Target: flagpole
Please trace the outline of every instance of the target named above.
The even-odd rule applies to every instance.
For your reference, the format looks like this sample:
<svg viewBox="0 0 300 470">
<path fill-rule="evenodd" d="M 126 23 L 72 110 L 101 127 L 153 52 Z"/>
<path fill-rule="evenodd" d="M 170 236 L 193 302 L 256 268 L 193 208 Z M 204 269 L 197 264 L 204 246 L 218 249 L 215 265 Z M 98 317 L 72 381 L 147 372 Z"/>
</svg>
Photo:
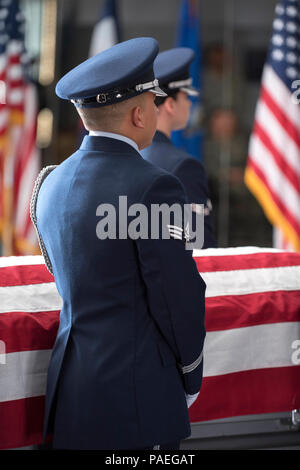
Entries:
<svg viewBox="0 0 300 470">
<path fill-rule="evenodd" d="M 229 231 L 229 225 L 230 203 L 229 199 L 230 193 L 230 182 L 231 146 L 231 142 L 227 139 L 221 143 L 219 159 L 219 186 L 218 233 L 218 247 L 228 247 Z M 223 44 L 224 47 L 231 57 L 233 55 L 234 33 L 234 24 L 235 0 L 227 0 L 224 3 L 224 21 Z M 222 86 L 222 105 L 224 109 L 229 109 L 232 105 L 232 86 L 233 80 L 232 73 L 232 69 L 230 66 L 228 74 L 223 75 Z"/>
</svg>

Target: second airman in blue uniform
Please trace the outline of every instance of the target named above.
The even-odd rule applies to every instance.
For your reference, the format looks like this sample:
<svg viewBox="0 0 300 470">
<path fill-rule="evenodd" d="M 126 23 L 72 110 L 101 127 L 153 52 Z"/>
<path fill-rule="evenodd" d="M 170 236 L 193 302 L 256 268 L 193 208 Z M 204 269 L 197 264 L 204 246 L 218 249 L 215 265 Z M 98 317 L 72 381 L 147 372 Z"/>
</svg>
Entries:
<svg viewBox="0 0 300 470">
<path fill-rule="evenodd" d="M 193 88 L 189 72 L 189 68 L 195 53 L 189 48 L 174 48 L 160 53 L 155 60 L 154 65 L 155 76 L 159 79 L 160 86 L 167 93 L 167 97 L 158 97 L 156 101 L 159 111 L 158 116 L 157 129 L 152 145 L 142 151 L 143 157 L 148 161 L 170 172 L 179 178 L 184 187 L 189 202 L 195 214 L 203 212 L 204 218 L 204 239 L 203 248 L 217 247 L 217 243 L 214 233 L 212 217 L 212 208 L 205 170 L 202 163 L 183 150 L 176 147 L 171 141 L 171 135 L 172 131 L 184 129 L 189 119 L 191 103 L 188 97 L 198 95 L 198 91 Z"/>
</svg>

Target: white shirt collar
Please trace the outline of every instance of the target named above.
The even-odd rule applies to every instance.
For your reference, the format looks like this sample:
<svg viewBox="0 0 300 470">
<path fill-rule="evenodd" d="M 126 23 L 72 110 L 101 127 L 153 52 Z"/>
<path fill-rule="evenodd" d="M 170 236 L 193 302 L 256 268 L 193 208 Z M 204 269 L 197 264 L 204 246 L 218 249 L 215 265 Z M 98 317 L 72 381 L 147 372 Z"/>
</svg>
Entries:
<svg viewBox="0 0 300 470">
<path fill-rule="evenodd" d="M 127 143 L 132 146 L 135 150 L 139 152 L 139 149 L 137 144 L 131 139 L 125 136 L 119 134 L 101 131 L 89 131 L 89 135 L 92 136 L 98 136 L 111 138 L 123 141 Z"/>
</svg>

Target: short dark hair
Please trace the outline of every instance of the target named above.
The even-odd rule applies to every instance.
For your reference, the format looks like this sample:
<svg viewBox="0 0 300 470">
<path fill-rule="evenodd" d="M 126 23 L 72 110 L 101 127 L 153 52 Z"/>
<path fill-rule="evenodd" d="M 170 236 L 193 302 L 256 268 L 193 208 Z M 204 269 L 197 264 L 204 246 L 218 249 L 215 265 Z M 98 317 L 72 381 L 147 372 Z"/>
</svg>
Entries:
<svg viewBox="0 0 300 470">
<path fill-rule="evenodd" d="M 180 90 L 178 89 L 172 91 L 168 90 L 170 89 L 162 88 L 165 93 L 167 93 L 168 96 L 163 97 L 159 96 L 158 95 L 155 99 L 155 105 L 158 107 L 162 105 L 169 96 L 175 100 L 177 99 L 177 96 Z"/>
</svg>

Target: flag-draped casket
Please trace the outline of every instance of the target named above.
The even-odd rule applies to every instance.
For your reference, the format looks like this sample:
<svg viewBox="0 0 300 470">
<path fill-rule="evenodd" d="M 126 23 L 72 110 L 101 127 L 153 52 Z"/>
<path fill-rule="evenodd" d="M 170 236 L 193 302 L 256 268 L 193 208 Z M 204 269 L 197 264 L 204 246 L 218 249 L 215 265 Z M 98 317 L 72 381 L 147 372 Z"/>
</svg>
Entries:
<svg viewBox="0 0 300 470">
<path fill-rule="evenodd" d="M 200 395 L 189 411 L 191 423 L 237 416 L 290 411 L 300 407 L 300 254 L 268 249 L 245 247 L 246 248 L 210 249 L 193 252 L 195 261 L 207 285 L 206 300 L 206 326 L 207 334 L 204 351 L 204 377 Z M 54 279 L 47 270 L 42 257 L 38 256 L 0 257 L 0 448 L 14 448 L 41 443 L 47 369 L 58 326 L 61 301 L 55 286 Z"/>
</svg>

